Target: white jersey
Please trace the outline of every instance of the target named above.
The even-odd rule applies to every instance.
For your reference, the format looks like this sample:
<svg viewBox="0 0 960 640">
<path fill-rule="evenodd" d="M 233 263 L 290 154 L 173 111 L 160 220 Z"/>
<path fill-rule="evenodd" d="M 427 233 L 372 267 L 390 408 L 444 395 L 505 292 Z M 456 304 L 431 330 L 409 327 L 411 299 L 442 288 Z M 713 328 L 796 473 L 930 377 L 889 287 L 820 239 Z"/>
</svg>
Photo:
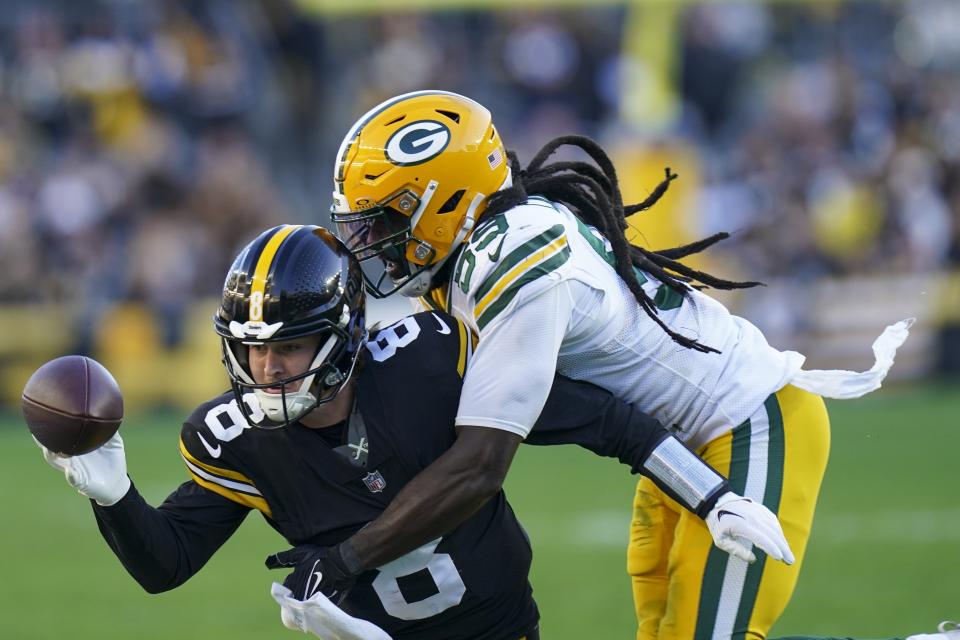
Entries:
<svg viewBox="0 0 960 640">
<path fill-rule="evenodd" d="M 683 297 L 644 273 L 639 273 L 643 288 L 659 308 L 659 317 L 673 329 L 721 352 L 704 353 L 678 345 L 643 311 L 621 278 L 614 272 L 611 246 L 596 230 L 581 223 L 566 207 L 535 197 L 526 203 L 481 223 L 454 265 L 446 307 L 480 337 L 466 376 L 456 424 L 502 428 L 526 437 L 546 400 L 555 370 L 569 377 L 595 383 L 658 419 L 692 447 L 697 448 L 745 421 L 769 395 L 788 384 L 804 363 L 801 353 L 774 350 L 754 325 L 732 314 L 721 304 L 696 290 Z"/>
</svg>

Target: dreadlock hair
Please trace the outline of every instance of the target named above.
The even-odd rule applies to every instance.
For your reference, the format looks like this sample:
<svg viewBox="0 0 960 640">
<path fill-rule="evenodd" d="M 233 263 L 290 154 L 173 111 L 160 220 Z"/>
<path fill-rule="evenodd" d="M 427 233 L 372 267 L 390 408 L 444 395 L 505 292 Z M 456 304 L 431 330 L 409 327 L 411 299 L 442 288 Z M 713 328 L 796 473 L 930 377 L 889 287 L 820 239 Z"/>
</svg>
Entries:
<svg viewBox="0 0 960 640">
<path fill-rule="evenodd" d="M 615 168 L 604 150 L 594 140 L 581 136 L 571 135 L 557 138 L 545 144 L 525 169 L 521 169 L 517 156 L 511 151 L 507 153 L 513 175 L 513 185 L 490 196 L 484 216 L 497 215 L 523 203 L 531 196 L 539 196 L 565 205 L 584 223 L 595 227 L 611 242 L 615 259 L 615 270 L 627 285 L 641 307 L 674 341 L 685 347 L 707 353 L 720 351 L 670 329 L 659 316 L 654 302 L 642 288 L 635 268 L 643 270 L 680 295 L 687 297 L 691 289 L 709 287 L 726 290 L 753 287 L 762 283 L 728 281 L 686 266 L 677 260 L 702 251 L 728 237 L 729 233 L 718 233 L 693 243 L 660 251 L 653 251 L 630 244 L 625 235 L 627 227 L 626 217 L 648 209 L 661 198 L 677 175 L 666 168 L 665 177 L 648 197 L 640 203 L 628 205 L 623 204 Z M 559 161 L 543 164 L 557 149 L 566 145 L 579 148 L 589 156 L 596 165 L 580 161 Z"/>
</svg>

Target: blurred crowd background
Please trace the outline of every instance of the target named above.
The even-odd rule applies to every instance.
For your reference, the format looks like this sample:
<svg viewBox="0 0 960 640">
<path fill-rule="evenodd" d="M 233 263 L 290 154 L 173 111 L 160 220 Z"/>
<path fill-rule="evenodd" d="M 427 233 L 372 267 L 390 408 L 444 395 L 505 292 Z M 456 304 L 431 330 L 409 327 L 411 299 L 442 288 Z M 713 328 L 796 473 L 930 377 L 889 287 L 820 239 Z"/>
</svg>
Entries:
<svg viewBox="0 0 960 640">
<path fill-rule="evenodd" d="M 919 328 L 900 374 L 913 378 L 960 371 L 960 4 L 948 0 L 837 2 L 583 3 L 591 8 L 548 7 L 546 2 L 435 3 L 436 9 L 361 11 L 363 3 L 207 0 L 202 2 L 5 0 L 0 20 L 0 275 L 0 405 L 14 402 L 28 373 L 50 356 L 89 352 L 114 370 L 129 396 L 146 404 L 189 405 L 224 385 L 209 321 L 229 260 L 259 230 L 284 222 L 327 224 L 333 155 L 343 134 L 360 114 L 390 95 L 428 87 L 465 93 L 489 107 L 506 142 L 525 161 L 554 135 L 590 134 L 612 152 L 628 199 L 644 198 L 668 164 L 681 176 L 664 201 L 634 221 L 638 242 L 682 241 L 726 229 L 734 235 L 707 258 L 712 271 L 766 281 L 767 287 L 728 298 L 729 304 L 767 330 L 777 347 L 802 347 L 819 364 L 853 352 L 869 363 L 869 340 L 890 320 L 917 315 Z"/>
</svg>

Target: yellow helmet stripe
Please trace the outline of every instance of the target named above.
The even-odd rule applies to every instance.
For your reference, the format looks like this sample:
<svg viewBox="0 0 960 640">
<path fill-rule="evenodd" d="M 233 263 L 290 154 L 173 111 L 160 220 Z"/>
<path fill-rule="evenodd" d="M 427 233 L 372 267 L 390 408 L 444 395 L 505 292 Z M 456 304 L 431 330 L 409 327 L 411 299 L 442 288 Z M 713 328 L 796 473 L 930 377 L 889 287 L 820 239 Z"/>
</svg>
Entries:
<svg viewBox="0 0 960 640">
<path fill-rule="evenodd" d="M 278 250 L 284 239 L 303 225 L 284 225 L 276 231 L 267 243 L 259 257 L 254 271 L 250 295 L 250 311 L 248 320 L 254 322 L 261 322 L 263 318 L 263 303 L 267 276 Z"/>
</svg>

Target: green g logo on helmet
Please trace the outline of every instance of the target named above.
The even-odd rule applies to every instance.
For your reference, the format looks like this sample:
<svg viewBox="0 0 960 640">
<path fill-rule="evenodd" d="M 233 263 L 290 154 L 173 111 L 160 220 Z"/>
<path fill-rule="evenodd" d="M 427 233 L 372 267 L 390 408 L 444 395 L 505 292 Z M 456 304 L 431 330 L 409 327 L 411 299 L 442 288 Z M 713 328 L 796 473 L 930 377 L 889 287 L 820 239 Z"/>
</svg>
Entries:
<svg viewBox="0 0 960 640">
<path fill-rule="evenodd" d="M 433 120 L 424 120 L 412 123 L 396 131 L 388 140 L 385 150 L 385 155 L 390 162 L 399 166 L 410 166 L 423 163 L 439 155 L 448 145 L 451 137 L 449 128 L 441 122 Z"/>
</svg>

